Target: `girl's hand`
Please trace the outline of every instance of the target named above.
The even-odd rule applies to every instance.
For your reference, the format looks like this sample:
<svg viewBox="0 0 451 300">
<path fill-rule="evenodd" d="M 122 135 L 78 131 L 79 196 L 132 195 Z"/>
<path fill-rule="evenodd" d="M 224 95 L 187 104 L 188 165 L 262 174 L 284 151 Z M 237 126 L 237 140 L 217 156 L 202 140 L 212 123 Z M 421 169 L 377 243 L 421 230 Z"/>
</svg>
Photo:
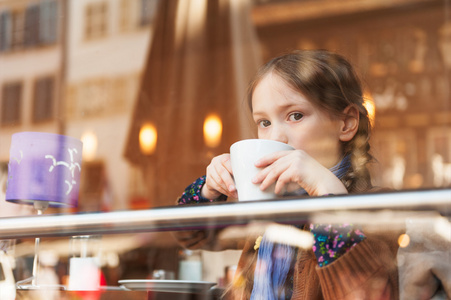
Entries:
<svg viewBox="0 0 451 300">
<path fill-rule="evenodd" d="M 236 189 L 232 175 L 233 174 L 231 165 L 230 154 L 226 153 L 213 158 L 211 162 L 207 168 L 206 177 L 206 182 L 201 191 L 202 197 L 209 199 L 214 199 L 218 198 L 222 194 L 223 194 L 229 197 L 236 198 L 238 197 Z"/>
<path fill-rule="evenodd" d="M 276 183 L 275 188 L 275 193 L 280 194 L 289 183 L 296 183 L 306 190 L 307 193 L 312 196 L 317 196 L 329 194 L 347 194 L 347 190 L 341 181 L 329 170 L 314 159 L 303 150 L 293 150 L 291 151 L 282 151 L 267 155 L 256 162 L 255 166 L 259 168 L 263 168 L 256 176 L 253 180 L 253 183 L 261 183 L 260 189 L 264 190 L 274 183 Z"/>
</svg>

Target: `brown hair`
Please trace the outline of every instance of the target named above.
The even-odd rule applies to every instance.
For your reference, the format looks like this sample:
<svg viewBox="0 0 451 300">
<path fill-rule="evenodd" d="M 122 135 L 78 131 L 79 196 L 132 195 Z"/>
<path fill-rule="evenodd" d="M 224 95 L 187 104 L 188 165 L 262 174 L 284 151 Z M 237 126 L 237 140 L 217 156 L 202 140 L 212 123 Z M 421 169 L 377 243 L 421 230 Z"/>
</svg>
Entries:
<svg viewBox="0 0 451 300">
<path fill-rule="evenodd" d="M 248 104 L 252 112 L 252 101 L 253 91 L 265 75 L 271 73 L 277 75 L 290 86 L 304 95 L 312 104 L 333 116 L 339 116 L 343 114 L 344 109 L 350 105 L 354 105 L 359 110 L 359 125 L 357 133 L 352 140 L 342 143 L 343 153 L 351 156 L 351 169 L 342 180 L 349 192 L 367 191 L 371 186 L 371 180 L 367 165 L 373 159 L 369 152 L 370 148 L 369 142 L 370 134 L 370 122 L 367 111 L 363 104 L 364 100 L 361 82 L 350 63 L 341 55 L 324 50 L 296 50 L 290 53 L 274 58 L 260 68 L 248 89 Z"/>
</svg>

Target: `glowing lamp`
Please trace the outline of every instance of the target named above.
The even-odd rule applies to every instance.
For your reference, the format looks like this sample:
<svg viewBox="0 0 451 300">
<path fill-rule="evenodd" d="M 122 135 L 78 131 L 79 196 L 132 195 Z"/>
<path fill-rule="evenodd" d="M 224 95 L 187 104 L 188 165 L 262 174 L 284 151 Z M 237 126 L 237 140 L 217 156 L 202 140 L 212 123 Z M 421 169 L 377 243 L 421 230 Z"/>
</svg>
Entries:
<svg viewBox="0 0 451 300">
<path fill-rule="evenodd" d="M 83 144 L 80 140 L 67 136 L 49 133 L 33 132 L 20 132 L 12 135 L 8 168 L 8 174 L 6 194 L 5 200 L 13 203 L 33 205 L 40 216 L 47 207 L 76 207 L 78 203 L 79 189 Z M 37 280 L 39 261 L 39 251 L 40 237 L 35 239 L 35 255 L 33 265 L 32 277 L 17 282 L 16 286 L 20 289 L 35 289 L 40 287 Z M 31 280 L 31 285 L 23 285 Z"/>
<path fill-rule="evenodd" d="M 220 145 L 222 134 L 222 122 L 220 118 L 216 115 L 213 114 L 208 116 L 207 117 L 204 122 L 203 130 L 204 134 L 204 138 L 205 144 L 209 147 L 214 148 Z"/>
<path fill-rule="evenodd" d="M 150 124 L 146 124 L 141 127 L 139 134 L 139 139 L 140 149 L 142 153 L 146 155 L 150 155 L 154 153 L 156 149 L 158 135 L 157 137 L 157 130 L 154 125 Z"/>
<path fill-rule="evenodd" d="M 6 201 L 22 204 L 46 205 L 47 204 L 52 207 L 76 207 L 78 202 L 82 152 L 83 143 L 79 140 L 71 137 L 56 134 L 36 132 L 22 132 L 13 134 L 11 142 L 10 155 L 10 159 L 8 167 L 8 176 L 6 194 Z"/>
</svg>

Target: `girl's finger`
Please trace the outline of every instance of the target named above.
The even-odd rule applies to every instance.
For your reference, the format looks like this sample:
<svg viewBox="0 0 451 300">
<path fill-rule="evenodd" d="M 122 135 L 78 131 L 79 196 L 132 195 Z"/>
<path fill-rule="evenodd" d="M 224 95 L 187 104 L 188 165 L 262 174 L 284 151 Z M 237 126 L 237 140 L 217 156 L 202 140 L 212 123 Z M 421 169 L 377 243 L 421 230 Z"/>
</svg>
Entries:
<svg viewBox="0 0 451 300">
<path fill-rule="evenodd" d="M 278 159 L 269 165 L 265 167 L 263 167 L 261 171 L 259 171 L 257 175 L 253 178 L 252 182 L 256 184 L 263 182 L 265 180 L 269 173 L 273 172 L 277 172 L 277 170 L 281 170 L 278 172 L 282 172 L 282 170 L 288 168 L 289 166 L 289 161 L 287 161 L 283 159 Z"/>
<path fill-rule="evenodd" d="M 272 164 L 279 159 L 291 153 L 291 151 L 279 151 L 264 156 L 257 160 L 254 165 L 258 168 L 263 168 Z"/>
<path fill-rule="evenodd" d="M 228 193 L 226 189 L 225 189 L 221 179 L 219 176 L 213 174 L 208 177 L 207 175 L 207 180 L 208 188 L 215 190 L 222 194 L 227 195 L 228 195 Z"/>
<path fill-rule="evenodd" d="M 266 167 L 270 169 L 269 171 L 264 178 L 260 185 L 260 189 L 262 190 L 266 190 L 269 186 L 277 181 L 281 173 L 281 172 L 272 166 L 268 167 Z"/>
<path fill-rule="evenodd" d="M 275 194 L 281 194 L 284 189 L 285 186 L 292 182 L 292 177 L 289 172 L 289 169 L 288 169 L 279 176 L 276 182 L 275 188 L 274 190 Z"/>
<path fill-rule="evenodd" d="M 207 188 L 218 192 L 224 194 L 225 190 L 224 191 L 222 180 L 218 173 L 217 172 L 215 167 L 210 165 L 207 169 L 207 178 L 206 180 Z"/>
<path fill-rule="evenodd" d="M 276 195 L 283 191 L 283 187 L 294 179 L 292 177 L 289 172 L 292 168 L 293 161 L 289 159 L 285 156 L 264 169 L 257 175 L 257 180 L 261 181 L 260 189 L 264 190 L 270 186 L 271 184 L 276 183 L 275 191 Z"/>
<path fill-rule="evenodd" d="M 230 156 L 231 155 L 226 156 L 222 162 L 222 165 L 226 168 L 230 175 L 234 175 L 233 174 L 232 166 Z"/>
<path fill-rule="evenodd" d="M 233 174 L 231 166 L 230 157 L 226 157 L 221 163 L 221 166 L 217 168 L 217 171 L 223 182 L 226 188 L 229 193 L 233 193 L 236 192 L 236 189 L 234 181 L 232 175 Z"/>
<path fill-rule="evenodd" d="M 233 177 L 232 165 L 231 164 L 230 154 L 224 154 L 220 156 L 220 167 L 219 165 L 216 171 L 219 174 L 224 185 L 224 187 L 227 191 L 226 195 L 230 197 L 237 198 L 238 198 L 237 190 L 235 184 Z"/>
<path fill-rule="evenodd" d="M 230 173 L 224 166 L 224 165 L 220 164 L 215 167 L 216 176 L 215 179 L 221 189 L 221 193 L 222 193 L 228 196 L 235 196 L 236 189 L 235 186 L 233 179 Z"/>
<path fill-rule="evenodd" d="M 268 175 L 272 168 L 270 167 L 266 167 L 257 173 L 252 179 L 252 183 L 257 184 L 261 183 L 266 177 Z"/>
<path fill-rule="evenodd" d="M 206 190 L 210 191 L 209 194 L 213 193 L 214 194 L 219 193 L 236 198 L 237 194 L 234 182 L 232 175 L 230 158 L 230 154 L 223 154 L 213 158 L 210 164 L 207 168 Z"/>
</svg>

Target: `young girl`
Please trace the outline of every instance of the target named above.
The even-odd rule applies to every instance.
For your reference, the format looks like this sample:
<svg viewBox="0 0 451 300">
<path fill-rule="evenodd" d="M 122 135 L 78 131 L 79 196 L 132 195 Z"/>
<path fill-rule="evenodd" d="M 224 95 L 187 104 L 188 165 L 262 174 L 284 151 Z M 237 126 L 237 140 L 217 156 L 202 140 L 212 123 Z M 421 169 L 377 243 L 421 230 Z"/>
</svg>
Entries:
<svg viewBox="0 0 451 300">
<path fill-rule="evenodd" d="M 306 193 L 311 196 L 365 192 L 372 189 L 367 164 L 371 159 L 369 141 L 370 124 L 367 111 L 363 105 L 363 96 L 361 84 L 352 67 L 342 56 L 323 50 L 309 51 L 296 51 L 273 59 L 261 68 L 249 88 L 248 99 L 253 118 L 258 129 L 258 138 L 276 140 L 293 146 L 296 150 L 279 152 L 263 157 L 255 165 L 262 170 L 253 180 L 263 190 L 275 182 L 275 192 L 280 194 L 288 183 L 296 183 L 302 187 L 298 194 Z M 348 224 L 309 224 L 303 228 L 312 232 L 315 242 L 312 250 L 295 249 L 286 245 L 274 244 L 265 238 L 255 244 L 255 240 L 248 240 L 244 248 L 230 294 L 236 299 L 396 299 L 398 295 L 398 282 L 396 264 L 396 235 L 372 236 Z M 206 175 L 200 178 L 187 188 L 179 200 L 178 204 L 223 201 L 229 197 L 238 198 L 234 184 L 229 153 L 214 157 L 207 169 Z M 198 247 L 207 239 L 204 233 L 188 237 L 180 236 L 180 240 L 185 246 Z"/>
</svg>

